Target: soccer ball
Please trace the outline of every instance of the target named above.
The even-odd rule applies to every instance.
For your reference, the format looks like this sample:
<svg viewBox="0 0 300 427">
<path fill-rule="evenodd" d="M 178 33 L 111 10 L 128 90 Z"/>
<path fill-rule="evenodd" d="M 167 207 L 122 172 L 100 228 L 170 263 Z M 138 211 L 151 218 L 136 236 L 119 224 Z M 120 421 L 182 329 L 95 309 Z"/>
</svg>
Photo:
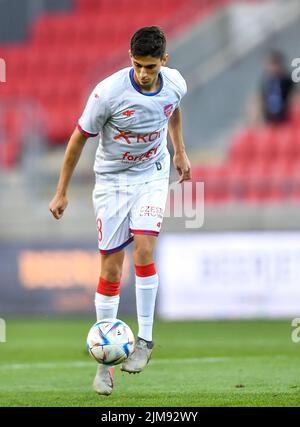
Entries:
<svg viewBox="0 0 300 427">
<path fill-rule="evenodd" d="M 118 319 L 112 318 L 107 318 L 95 323 L 91 328 L 88 334 L 87 341 L 87 347 L 90 354 L 95 358 L 98 363 L 111 366 L 119 364 L 126 360 L 134 351 L 134 336 L 129 326 L 124 322 Z"/>
</svg>

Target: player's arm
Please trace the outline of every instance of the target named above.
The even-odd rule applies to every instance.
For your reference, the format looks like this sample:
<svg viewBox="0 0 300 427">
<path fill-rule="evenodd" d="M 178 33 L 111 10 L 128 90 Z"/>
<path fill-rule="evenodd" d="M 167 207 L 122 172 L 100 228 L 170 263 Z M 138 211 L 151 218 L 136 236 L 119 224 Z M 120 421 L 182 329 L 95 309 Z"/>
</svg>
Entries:
<svg viewBox="0 0 300 427">
<path fill-rule="evenodd" d="M 179 105 L 170 117 L 168 127 L 169 134 L 174 148 L 174 153 L 173 162 L 174 166 L 177 170 L 180 176 L 178 183 L 191 179 L 191 167 L 190 162 L 185 151 L 185 147 L 183 139 L 182 130 L 182 118 L 181 109 Z"/>
<path fill-rule="evenodd" d="M 66 149 L 58 183 L 55 195 L 49 205 L 49 208 L 53 215 L 56 219 L 60 219 L 62 217 L 63 213 L 67 206 L 68 202 L 67 195 L 67 191 L 69 183 L 76 165 L 79 159 L 85 142 L 87 138 L 87 136 L 82 135 L 80 131 L 76 128 L 71 136 Z"/>
</svg>

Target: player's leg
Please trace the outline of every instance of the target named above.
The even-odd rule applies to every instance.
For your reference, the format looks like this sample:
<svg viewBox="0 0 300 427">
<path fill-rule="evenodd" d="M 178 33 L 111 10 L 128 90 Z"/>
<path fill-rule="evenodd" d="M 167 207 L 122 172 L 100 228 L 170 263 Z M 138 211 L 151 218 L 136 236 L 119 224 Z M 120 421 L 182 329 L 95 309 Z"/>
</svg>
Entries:
<svg viewBox="0 0 300 427">
<path fill-rule="evenodd" d="M 152 334 L 155 306 L 158 284 L 158 277 L 154 261 L 154 252 L 157 238 L 161 226 L 168 193 L 168 178 L 147 182 L 139 186 L 135 202 L 130 214 L 130 229 L 134 236 L 134 257 L 136 276 L 136 295 L 137 313 L 139 329 L 136 345 L 136 351 L 122 364 L 122 370 L 129 372 L 141 372 L 147 364 L 150 358 L 154 344 L 152 340 Z"/>
<path fill-rule="evenodd" d="M 158 286 L 158 277 L 154 261 L 154 251 L 157 239 L 157 237 L 150 235 L 135 235 L 134 242 L 135 283 L 136 289 L 136 299 L 138 322 L 139 331 L 137 336 L 149 342 L 152 342 L 152 337 L 153 321 L 156 297 Z"/>
<path fill-rule="evenodd" d="M 115 253 L 107 254 L 101 254 L 101 271 L 98 285 L 95 296 L 95 303 L 97 318 L 97 322 L 105 318 L 116 318 L 117 316 L 119 302 L 120 298 L 119 295 L 121 274 L 124 257 L 124 249 Z"/>
<path fill-rule="evenodd" d="M 122 250 L 117 252 L 108 254 L 101 254 L 101 270 L 99 282 L 95 297 L 95 304 L 97 316 L 97 321 L 107 318 L 116 318 L 118 313 L 120 282 L 124 257 L 124 250 Z M 94 389 L 98 394 L 105 395 L 109 395 L 113 392 L 114 372 L 114 368 L 99 364 L 93 384 Z"/>
<path fill-rule="evenodd" d="M 98 321 L 106 317 L 116 317 L 118 309 L 120 281 L 124 256 L 124 249 L 132 240 L 129 230 L 129 224 L 128 213 L 129 209 L 127 200 L 128 196 L 126 191 L 117 191 L 115 187 L 110 187 L 106 184 L 98 184 L 95 187 L 93 194 L 93 201 L 98 232 L 98 242 L 100 254 L 101 270 L 99 281 L 95 297 L 95 302 Z M 118 192 L 118 197 L 115 196 Z"/>
<path fill-rule="evenodd" d="M 122 366 L 122 370 L 132 373 L 137 373 L 142 371 L 149 362 L 154 345 L 152 338 L 152 332 L 156 298 L 158 286 L 158 277 L 155 266 L 154 259 L 154 251 L 157 238 L 151 235 L 136 234 L 134 240 L 135 245 L 134 250 L 135 276 L 136 300 L 138 323 L 139 329 L 135 347 L 135 351 L 130 358 L 125 361 Z"/>
<path fill-rule="evenodd" d="M 95 297 L 95 302 L 97 317 L 97 321 L 107 318 L 116 318 L 118 313 L 120 281 L 124 256 L 124 248 L 132 239 L 129 232 L 129 223 L 127 206 L 126 201 L 126 193 L 121 193 L 119 199 L 115 197 L 116 192 L 115 188 L 111 188 L 107 185 L 97 185 L 93 193 L 93 199 L 95 211 L 98 233 L 99 248 L 101 256 L 101 271 L 98 285 Z M 93 385 L 95 390 L 99 394 L 108 395 L 112 393 L 113 385 L 114 368 L 99 364 L 97 370 Z M 116 200 L 121 200 L 125 208 L 120 210 Z"/>
</svg>

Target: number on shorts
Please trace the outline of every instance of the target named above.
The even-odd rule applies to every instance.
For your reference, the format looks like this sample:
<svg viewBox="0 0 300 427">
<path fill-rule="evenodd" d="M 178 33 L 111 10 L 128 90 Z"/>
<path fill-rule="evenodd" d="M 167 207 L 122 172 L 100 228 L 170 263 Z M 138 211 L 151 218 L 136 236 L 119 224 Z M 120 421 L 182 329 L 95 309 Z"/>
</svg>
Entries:
<svg viewBox="0 0 300 427">
<path fill-rule="evenodd" d="M 103 237 L 102 226 L 102 221 L 99 217 L 97 220 L 97 227 L 99 235 L 98 238 L 99 242 L 101 242 Z"/>
</svg>

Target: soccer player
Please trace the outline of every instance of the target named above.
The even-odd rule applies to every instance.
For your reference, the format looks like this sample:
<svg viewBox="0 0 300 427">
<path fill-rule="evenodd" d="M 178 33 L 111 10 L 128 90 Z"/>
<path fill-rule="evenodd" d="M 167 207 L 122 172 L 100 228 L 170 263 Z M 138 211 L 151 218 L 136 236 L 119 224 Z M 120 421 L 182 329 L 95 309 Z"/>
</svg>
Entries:
<svg viewBox="0 0 300 427">
<path fill-rule="evenodd" d="M 86 141 L 90 137 L 101 136 L 94 163 L 95 179 L 93 198 L 101 260 L 101 273 L 95 297 L 97 321 L 106 318 L 116 318 L 119 304 L 120 281 L 125 247 L 134 240 L 134 258 L 136 278 L 135 284 L 138 325 L 138 334 L 134 353 L 122 365 L 121 370 L 131 373 L 141 372 L 149 361 L 153 348 L 152 332 L 155 303 L 158 286 L 158 277 L 154 261 L 154 251 L 157 237 L 161 227 L 168 191 L 170 156 L 167 147 L 167 133 L 169 132 L 174 149 L 173 163 L 179 174 L 178 184 L 191 178 L 189 159 L 186 154 L 182 133 L 182 118 L 179 104 L 187 89 L 185 80 L 177 70 L 166 67 L 167 59 L 165 34 L 158 26 L 140 28 L 132 37 L 129 53 L 132 66 L 120 70 L 101 81 L 92 92 L 76 128 L 71 136 L 66 150 L 55 196 L 48 207 L 55 218 L 60 220 L 67 205 L 67 188 Z M 113 369 L 99 363 L 93 385 L 97 394 L 110 395 L 113 389 Z"/>
</svg>

